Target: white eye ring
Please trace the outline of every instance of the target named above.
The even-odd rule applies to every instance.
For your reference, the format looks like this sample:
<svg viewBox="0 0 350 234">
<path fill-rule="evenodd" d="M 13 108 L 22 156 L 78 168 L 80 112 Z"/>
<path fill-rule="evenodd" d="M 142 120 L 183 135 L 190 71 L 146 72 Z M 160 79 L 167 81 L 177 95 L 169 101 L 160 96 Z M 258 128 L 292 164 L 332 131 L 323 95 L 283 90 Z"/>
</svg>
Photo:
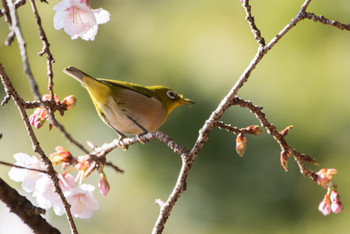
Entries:
<svg viewBox="0 0 350 234">
<path fill-rule="evenodd" d="M 176 94 L 174 91 L 170 90 L 169 89 L 166 93 L 169 98 L 173 100 L 175 100 L 177 95 Z"/>
</svg>

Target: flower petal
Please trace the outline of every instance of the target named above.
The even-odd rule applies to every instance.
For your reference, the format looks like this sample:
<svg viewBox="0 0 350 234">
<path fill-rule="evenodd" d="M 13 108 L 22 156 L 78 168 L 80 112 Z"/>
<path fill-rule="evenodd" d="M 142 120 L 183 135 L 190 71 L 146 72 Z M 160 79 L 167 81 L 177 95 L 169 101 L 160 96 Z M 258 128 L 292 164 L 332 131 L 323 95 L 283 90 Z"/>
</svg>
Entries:
<svg viewBox="0 0 350 234">
<path fill-rule="evenodd" d="M 107 11 L 101 8 L 93 10 L 93 12 L 95 16 L 97 24 L 102 24 L 107 23 L 110 19 L 110 13 Z"/>
</svg>

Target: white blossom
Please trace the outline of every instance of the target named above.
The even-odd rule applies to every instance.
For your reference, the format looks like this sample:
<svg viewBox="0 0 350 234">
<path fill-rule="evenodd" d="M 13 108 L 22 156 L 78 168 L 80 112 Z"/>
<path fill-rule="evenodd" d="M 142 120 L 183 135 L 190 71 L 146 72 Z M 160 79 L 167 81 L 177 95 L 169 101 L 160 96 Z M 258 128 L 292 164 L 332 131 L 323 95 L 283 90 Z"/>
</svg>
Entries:
<svg viewBox="0 0 350 234">
<path fill-rule="evenodd" d="M 109 21 L 110 17 L 109 12 L 101 8 L 99 9 L 91 9 L 88 3 L 84 0 L 62 0 L 52 9 L 56 11 L 54 18 L 54 26 L 57 31 L 63 28 L 66 33 L 71 36 L 72 39 L 76 39 L 80 37 L 85 40 L 94 40 L 98 30 L 98 24 L 103 24 Z"/>
<path fill-rule="evenodd" d="M 36 182 L 42 177 L 46 174 L 36 171 L 19 168 L 13 167 L 9 172 L 8 174 L 11 179 L 17 182 L 22 182 L 22 187 L 24 191 L 29 192 L 34 192 L 35 190 Z M 18 153 L 14 155 L 14 157 L 16 159 L 16 163 L 14 165 L 35 169 L 45 170 L 46 167 L 45 167 L 44 163 L 34 156 L 30 156 L 26 154 L 22 153 Z"/>
</svg>

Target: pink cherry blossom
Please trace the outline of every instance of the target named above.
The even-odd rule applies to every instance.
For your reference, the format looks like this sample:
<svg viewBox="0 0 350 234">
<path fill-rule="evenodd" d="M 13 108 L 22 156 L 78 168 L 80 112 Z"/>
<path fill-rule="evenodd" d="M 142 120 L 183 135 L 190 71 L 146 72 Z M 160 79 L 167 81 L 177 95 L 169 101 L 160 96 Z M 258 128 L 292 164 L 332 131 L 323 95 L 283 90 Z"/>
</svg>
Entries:
<svg viewBox="0 0 350 234">
<path fill-rule="evenodd" d="M 38 180 L 36 184 L 35 191 L 33 194 L 37 201 L 39 206 L 45 209 L 49 209 L 49 208 L 57 206 L 60 206 L 61 202 L 60 198 L 56 192 L 52 181 L 48 176 L 44 176 Z M 74 177 L 70 174 L 62 175 L 58 175 L 59 180 L 59 184 L 63 192 L 76 187 L 76 185 Z"/>
<path fill-rule="evenodd" d="M 94 197 L 92 192 L 95 188 L 94 186 L 87 184 L 83 184 L 78 187 L 72 188 L 68 190 L 65 191 L 64 194 L 67 200 L 71 205 L 71 211 L 73 216 L 77 218 L 86 219 L 91 218 L 95 210 L 99 209 L 99 206 L 97 201 Z M 57 215 L 62 215 L 64 212 L 64 208 L 62 203 L 58 204 L 60 205 L 54 206 L 54 210 Z"/>
<path fill-rule="evenodd" d="M 33 192 L 35 191 L 36 183 L 42 176 L 45 176 L 45 174 L 37 171 L 29 170 L 18 168 L 13 167 L 9 172 L 8 174 L 11 179 L 17 182 L 22 182 L 22 187 L 24 191 L 29 192 Z M 16 161 L 15 165 L 30 168 L 36 169 L 45 170 L 46 168 L 43 162 L 38 159 L 37 157 L 28 155 L 23 153 L 18 153 L 13 156 L 16 160 Z"/>
<path fill-rule="evenodd" d="M 316 173 L 318 175 L 317 182 L 319 185 L 326 189 L 332 186 L 332 176 L 336 174 L 337 174 L 337 170 L 332 168 L 330 169 L 326 169 L 324 168 L 320 170 Z"/>
<path fill-rule="evenodd" d="M 110 17 L 109 12 L 101 8 L 99 9 L 91 9 L 88 3 L 84 0 L 63 0 L 56 5 L 53 9 L 57 12 L 54 17 L 54 26 L 57 31 L 63 28 L 66 33 L 71 36 L 72 39 L 76 39 L 80 37 L 85 40 L 94 40 L 96 34 L 98 30 L 98 24 L 103 24 L 109 21 Z"/>
</svg>

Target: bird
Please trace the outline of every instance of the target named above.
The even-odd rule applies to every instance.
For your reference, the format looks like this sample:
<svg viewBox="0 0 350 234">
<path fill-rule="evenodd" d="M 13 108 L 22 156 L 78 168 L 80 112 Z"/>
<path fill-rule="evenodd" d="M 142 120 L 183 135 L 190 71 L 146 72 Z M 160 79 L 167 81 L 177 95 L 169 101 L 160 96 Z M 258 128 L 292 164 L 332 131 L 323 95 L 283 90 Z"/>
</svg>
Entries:
<svg viewBox="0 0 350 234">
<path fill-rule="evenodd" d="M 188 104 L 194 104 L 192 100 L 185 98 L 168 87 L 156 85 L 150 86 L 145 86 L 124 81 L 115 80 L 100 78 L 95 78 L 73 66 L 69 66 L 63 70 L 63 72 L 79 81 L 88 92 L 99 116 L 107 125 L 116 131 L 119 136 L 119 140 L 123 139 L 128 135 L 135 135 L 138 137 L 149 132 L 154 132 L 158 130 L 167 119 L 169 115 L 176 107 Z"/>
</svg>

